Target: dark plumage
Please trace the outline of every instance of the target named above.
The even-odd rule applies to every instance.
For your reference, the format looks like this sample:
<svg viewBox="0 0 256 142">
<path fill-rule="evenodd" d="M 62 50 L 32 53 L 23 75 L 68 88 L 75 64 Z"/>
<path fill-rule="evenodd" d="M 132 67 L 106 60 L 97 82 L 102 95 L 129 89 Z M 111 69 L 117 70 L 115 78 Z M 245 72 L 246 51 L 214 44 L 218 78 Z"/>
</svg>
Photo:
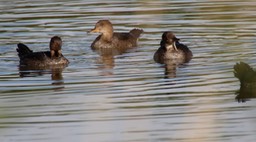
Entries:
<svg viewBox="0 0 256 142">
<path fill-rule="evenodd" d="M 162 36 L 162 39 L 160 43 L 160 48 L 155 52 L 154 56 L 154 60 L 159 63 L 165 63 L 170 61 L 171 60 L 173 64 L 173 62 L 182 63 L 189 62 L 193 56 L 192 53 L 189 48 L 185 45 L 179 42 L 180 39 L 176 38 L 176 36 L 171 32 L 164 32 Z"/>
<path fill-rule="evenodd" d="M 52 58 L 55 57 L 60 57 L 62 53 L 61 50 L 62 45 L 62 41 L 60 37 L 56 36 L 55 36 L 51 38 L 49 47 L 50 47 L 51 56 Z"/>
<path fill-rule="evenodd" d="M 236 98 L 238 101 L 239 102 L 245 102 L 251 99 L 252 98 L 256 98 L 256 72 L 251 66 L 246 63 L 242 62 L 238 63 L 237 62 L 234 66 L 234 76 L 238 78 L 240 82 L 240 88 L 236 93 Z"/>
<path fill-rule="evenodd" d="M 246 63 L 242 62 L 239 63 L 238 62 L 235 66 L 234 64 L 234 76 L 238 78 L 241 84 L 245 84 L 254 83 L 252 84 L 256 85 L 256 71 Z"/>
<path fill-rule="evenodd" d="M 144 30 L 138 29 L 134 29 L 132 30 L 128 33 L 118 33 L 114 32 L 113 27 L 110 21 L 108 20 L 101 20 L 96 23 L 95 28 L 89 31 L 91 33 L 101 33 L 93 42 L 91 45 L 92 50 L 93 49 L 112 48 L 130 48 L 135 47 L 137 46 L 137 42 L 139 37 L 143 31 Z"/>
<path fill-rule="evenodd" d="M 16 50 L 20 59 L 20 65 L 30 66 L 35 67 L 39 67 L 55 65 L 66 65 L 70 62 L 62 55 L 60 49 L 61 51 L 62 42 L 60 37 L 54 36 L 55 37 L 51 38 L 50 45 L 50 51 L 36 52 L 34 52 L 28 48 L 25 44 L 21 43 L 17 44 L 18 48 Z"/>
</svg>

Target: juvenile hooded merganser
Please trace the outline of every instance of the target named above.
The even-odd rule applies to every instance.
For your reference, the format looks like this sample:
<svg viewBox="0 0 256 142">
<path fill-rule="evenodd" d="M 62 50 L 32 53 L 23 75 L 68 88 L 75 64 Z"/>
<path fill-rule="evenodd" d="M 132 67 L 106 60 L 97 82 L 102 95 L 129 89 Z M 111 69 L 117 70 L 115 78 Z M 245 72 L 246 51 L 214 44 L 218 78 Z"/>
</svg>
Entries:
<svg viewBox="0 0 256 142">
<path fill-rule="evenodd" d="M 20 65 L 31 66 L 35 66 L 33 67 L 39 66 L 37 67 L 56 65 L 66 65 L 70 62 L 62 55 L 61 51 L 62 41 L 60 37 L 56 36 L 55 36 L 51 38 L 50 43 L 50 51 L 36 52 L 34 52 L 28 48 L 25 44 L 21 43 L 17 44 L 18 48 L 16 50 L 20 59 Z"/>
<path fill-rule="evenodd" d="M 93 49 L 110 48 L 130 48 L 135 47 L 137 46 L 137 42 L 139 37 L 143 31 L 142 29 L 134 29 L 132 30 L 128 33 L 120 33 L 114 32 L 113 27 L 110 21 L 108 20 L 101 20 L 97 22 L 94 29 L 90 30 L 89 33 L 101 33 L 93 42 L 91 45 L 92 50 Z"/>
<path fill-rule="evenodd" d="M 179 42 L 180 39 L 176 38 L 176 37 L 172 32 L 168 31 L 169 32 L 164 32 L 162 35 L 162 39 L 160 43 L 160 48 L 155 52 L 154 57 L 155 62 L 162 63 L 168 62 L 168 60 L 172 60 L 177 62 L 180 63 L 185 63 L 190 61 L 193 55 L 189 48 L 185 45 Z"/>
</svg>

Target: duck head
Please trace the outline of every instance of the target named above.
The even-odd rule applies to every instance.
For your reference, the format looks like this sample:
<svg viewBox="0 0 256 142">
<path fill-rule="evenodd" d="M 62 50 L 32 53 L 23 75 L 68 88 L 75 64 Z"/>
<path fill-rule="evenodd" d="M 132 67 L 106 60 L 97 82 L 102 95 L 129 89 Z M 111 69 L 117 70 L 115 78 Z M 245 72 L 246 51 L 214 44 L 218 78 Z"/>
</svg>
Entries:
<svg viewBox="0 0 256 142">
<path fill-rule="evenodd" d="M 58 58 L 61 54 L 62 40 L 60 37 L 56 36 L 52 37 L 50 41 L 50 44 L 49 47 L 50 45 L 51 57 L 57 56 Z"/>
<path fill-rule="evenodd" d="M 172 32 L 168 31 L 169 32 L 165 32 L 162 34 L 162 38 L 161 43 L 160 42 L 161 47 L 165 47 L 167 50 L 172 48 L 173 49 L 177 50 L 176 51 L 178 50 L 176 46 L 176 41 L 177 43 L 180 39 L 175 36 Z"/>
<path fill-rule="evenodd" d="M 89 33 L 100 33 L 104 36 L 108 36 L 109 38 L 112 37 L 113 33 L 113 28 L 112 23 L 108 20 L 99 20 L 96 24 L 94 28 L 95 29 L 90 30 Z"/>
</svg>

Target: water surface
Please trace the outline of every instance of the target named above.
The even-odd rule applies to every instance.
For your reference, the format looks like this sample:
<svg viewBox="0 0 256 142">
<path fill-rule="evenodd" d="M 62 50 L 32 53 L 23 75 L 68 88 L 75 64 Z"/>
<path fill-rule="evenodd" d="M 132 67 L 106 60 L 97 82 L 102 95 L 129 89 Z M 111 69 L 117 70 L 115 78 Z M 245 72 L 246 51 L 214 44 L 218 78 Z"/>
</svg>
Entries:
<svg viewBox="0 0 256 142">
<path fill-rule="evenodd" d="M 243 61 L 256 68 L 255 41 L 256 2 L 249 0 L 242 1 L 234 0 L 210 0 L 206 1 L 196 0 L 172 1 L 136 1 L 122 1 L 118 0 L 104 1 L 77 0 L 73 1 L 63 0 L 49 1 L 15 0 L 11 1 L 4 0 L 0 2 L 0 95 L 0 142 L 23 141 L 29 142 L 46 141 L 50 142 L 61 141 L 66 142 L 73 141 L 122 142 L 167 141 L 192 142 L 219 141 L 255 141 L 256 125 L 255 127 L 256 105 L 254 97 L 244 103 L 240 103 L 235 99 L 241 83 L 233 75 L 233 66 L 238 62 Z M 133 28 L 141 28 L 145 31 L 139 42 L 139 47 L 111 57 L 102 57 L 90 49 L 90 45 L 97 35 L 85 33 L 100 19 L 109 19 L 114 25 L 115 30 L 121 32 L 129 31 Z M 18 67 L 19 61 L 15 50 L 17 43 L 22 42 L 26 44 L 35 51 L 47 50 L 50 38 L 55 35 L 60 35 L 63 40 L 63 53 L 71 62 L 68 67 L 61 69 L 33 70 L 23 70 Z M 153 60 L 153 55 L 159 46 L 161 36 L 164 31 L 173 31 L 179 39 L 192 50 L 194 57 L 189 63 L 176 67 L 157 64 Z"/>
</svg>

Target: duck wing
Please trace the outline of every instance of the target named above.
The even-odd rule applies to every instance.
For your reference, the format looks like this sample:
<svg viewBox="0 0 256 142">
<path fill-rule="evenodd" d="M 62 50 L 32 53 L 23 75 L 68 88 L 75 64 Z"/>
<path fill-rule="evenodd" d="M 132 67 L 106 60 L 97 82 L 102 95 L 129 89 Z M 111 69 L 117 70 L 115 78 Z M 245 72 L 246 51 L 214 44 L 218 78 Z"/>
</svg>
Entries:
<svg viewBox="0 0 256 142">
<path fill-rule="evenodd" d="M 192 59 L 193 55 L 192 51 L 185 45 L 181 43 L 177 42 L 175 43 L 178 50 L 182 50 L 185 55 L 186 59 L 185 58 L 186 62 L 187 62 Z"/>
</svg>

